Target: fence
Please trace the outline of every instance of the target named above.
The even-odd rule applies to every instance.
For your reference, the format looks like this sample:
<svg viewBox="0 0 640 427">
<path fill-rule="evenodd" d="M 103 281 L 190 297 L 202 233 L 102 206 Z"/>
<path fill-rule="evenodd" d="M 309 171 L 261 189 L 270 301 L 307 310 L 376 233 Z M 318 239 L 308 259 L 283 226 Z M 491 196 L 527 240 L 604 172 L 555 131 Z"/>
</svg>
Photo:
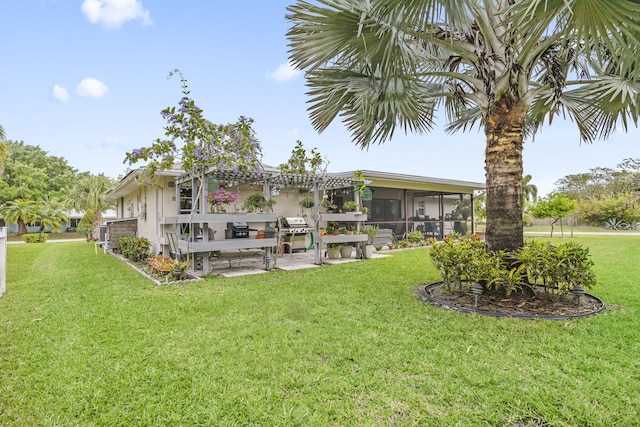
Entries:
<svg viewBox="0 0 640 427">
<path fill-rule="evenodd" d="M 0 227 L 0 296 L 2 296 L 6 290 L 6 266 L 7 244 L 7 227 Z"/>
</svg>

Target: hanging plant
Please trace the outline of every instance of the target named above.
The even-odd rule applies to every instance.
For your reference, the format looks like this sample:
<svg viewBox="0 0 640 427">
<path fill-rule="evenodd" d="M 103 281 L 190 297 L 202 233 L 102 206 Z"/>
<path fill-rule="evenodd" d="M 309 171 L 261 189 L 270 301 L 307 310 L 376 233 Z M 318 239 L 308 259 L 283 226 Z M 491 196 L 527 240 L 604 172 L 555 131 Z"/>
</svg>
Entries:
<svg viewBox="0 0 640 427">
<path fill-rule="evenodd" d="M 314 198 L 311 196 L 305 196 L 305 197 L 301 199 L 299 203 L 300 207 L 307 209 L 313 208 L 315 203 L 314 202 Z"/>
</svg>

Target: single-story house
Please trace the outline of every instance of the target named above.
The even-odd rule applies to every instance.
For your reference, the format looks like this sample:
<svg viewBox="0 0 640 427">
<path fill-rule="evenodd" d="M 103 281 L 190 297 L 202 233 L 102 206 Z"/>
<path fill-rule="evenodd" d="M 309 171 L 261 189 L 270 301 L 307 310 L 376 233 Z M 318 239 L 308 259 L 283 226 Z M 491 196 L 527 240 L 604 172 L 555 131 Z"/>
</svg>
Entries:
<svg viewBox="0 0 640 427">
<path fill-rule="evenodd" d="M 84 215 L 84 212 L 79 212 L 75 210 L 71 210 L 67 212 L 68 221 L 63 221 L 60 230 L 62 232 L 72 232 L 76 231 L 78 225 Z M 8 233 L 18 233 L 18 224 L 6 223 L 4 219 L 0 214 L 0 226 L 6 226 Z M 115 210 L 108 210 L 103 213 L 103 223 L 116 218 L 116 214 Z M 40 224 L 37 222 L 32 224 L 27 224 L 27 233 L 36 233 L 40 232 Z M 48 233 L 52 232 L 51 227 L 47 226 L 44 231 Z"/>
<path fill-rule="evenodd" d="M 116 249 L 118 236 L 126 234 L 149 238 L 151 253 L 176 256 L 191 255 L 193 269 L 208 272 L 208 260 L 219 251 L 266 248 L 266 265 L 269 270 L 270 252 L 281 245 L 282 240 L 262 235 L 265 230 L 275 226 L 286 230 L 288 250 L 315 248 L 317 263 L 321 263 L 319 253 L 332 239 L 323 236 L 320 229 L 331 223 L 355 229 L 365 224 L 375 224 L 400 238 L 407 232 L 420 231 L 427 237 L 441 238 L 454 231 L 465 234 L 474 232 L 473 209 L 473 193 L 485 188 L 483 183 L 454 180 L 367 170 L 360 171 L 365 181 L 354 181 L 354 171 L 322 175 L 286 174 L 274 168 L 267 168 L 259 172 L 239 172 L 211 169 L 201 177 L 189 175 L 178 169 L 160 171 L 150 180 L 145 178 L 145 168 L 131 170 L 106 197 L 110 201 L 116 203 L 116 218 L 107 222 L 107 236 L 109 248 Z M 237 193 L 238 199 L 225 207 L 226 213 L 212 212 L 206 195 L 221 188 Z M 261 193 L 274 204 L 263 212 L 247 211 L 245 206 L 249 197 Z M 363 212 L 339 214 L 320 208 L 323 200 L 329 201 L 339 213 L 346 201 L 355 201 L 364 208 Z M 354 237 L 341 237 L 340 242 L 361 242 L 364 236 Z M 314 208 L 303 207 L 300 201 L 314 199 Z"/>
</svg>

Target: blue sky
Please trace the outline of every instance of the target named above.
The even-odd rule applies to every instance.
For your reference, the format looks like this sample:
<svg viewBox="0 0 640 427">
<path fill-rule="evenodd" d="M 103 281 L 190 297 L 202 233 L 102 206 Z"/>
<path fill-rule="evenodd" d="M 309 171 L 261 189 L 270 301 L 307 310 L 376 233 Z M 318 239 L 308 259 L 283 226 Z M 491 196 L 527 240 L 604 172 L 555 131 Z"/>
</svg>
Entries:
<svg viewBox="0 0 640 427">
<path fill-rule="evenodd" d="M 239 2 L 206 1 L 96 0 L 3 0 L 0 18 L 0 54 L 3 64 L 0 74 L 0 121 L 8 138 L 39 146 L 51 155 L 64 157 L 75 169 L 117 177 L 126 171 L 125 152 L 149 144 L 163 134 L 162 108 L 176 105 L 181 96 L 179 78 L 166 78 L 171 70 L 178 68 L 188 80 L 191 95 L 208 119 L 215 123 L 235 122 L 240 115 L 255 119 L 254 128 L 263 146 L 265 163 L 275 165 L 286 161 L 297 140 L 301 140 L 308 149 L 316 147 L 330 161 L 329 170 L 333 172 L 364 169 L 484 182 L 484 135 L 476 130 L 452 135 L 445 134 L 442 114 L 435 131 L 424 135 L 405 135 L 399 130 L 392 141 L 362 151 L 351 142 L 351 137 L 339 121 L 320 135 L 312 128 L 308 116 L 303 75 L 288 68 L 286 6 L 294 0 L 254 0 Z M 640 158 L 639 130 L 633 127 L 628 134 L 620 132 L 608 140 L 581 146 L 575 124 L 557 120 L 524 145 L 524 168 L 543 195 L 548 193 L 559 178 L 600 166 L 614 168 L 626 158 Z"/>
</svg>

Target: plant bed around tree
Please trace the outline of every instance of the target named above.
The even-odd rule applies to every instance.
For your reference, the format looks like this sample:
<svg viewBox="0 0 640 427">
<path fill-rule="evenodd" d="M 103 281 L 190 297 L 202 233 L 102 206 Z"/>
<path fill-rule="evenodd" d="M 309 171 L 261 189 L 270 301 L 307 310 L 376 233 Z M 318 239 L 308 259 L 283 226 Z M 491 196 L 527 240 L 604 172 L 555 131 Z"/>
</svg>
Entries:
<svg viewBox="0 0 640 427">
<path fill-rule="evenodd" d="M 511 317 L 527 319 L 565 319 L 583 317 L 596 314 L 605 309 L 604 303 L 598 298 L 585 292 L 580 298 L 579 304 L 575 295 L 554 295 L 545 293 L 542 287 L 533 288 L 534 292 L 527 296 L 523 296 L 519 293 L 506 297 L 484 293 L 478 296 L 477 305 L 471 282 L 462 282 L 460 289 L 456 286 L 449 287 L 443 282 L 436 282 L 419 286 L 418 291 L 421 299 L 450 309 L 500 317 Z"/>
</svg>

